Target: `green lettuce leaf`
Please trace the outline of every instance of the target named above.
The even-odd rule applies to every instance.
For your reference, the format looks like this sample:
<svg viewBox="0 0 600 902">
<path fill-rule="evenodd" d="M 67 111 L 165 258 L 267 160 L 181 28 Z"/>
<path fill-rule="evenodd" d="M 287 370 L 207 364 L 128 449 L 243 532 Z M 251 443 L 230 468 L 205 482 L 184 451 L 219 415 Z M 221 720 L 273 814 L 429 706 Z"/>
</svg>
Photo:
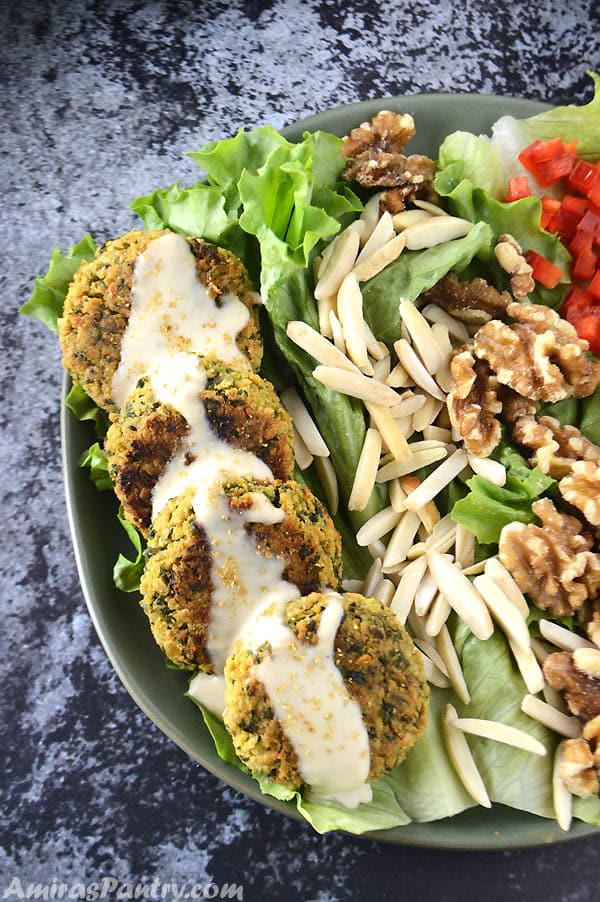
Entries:
<svg viewBox="0 0 600 902">
<path fill-rule="evenodd" d="M 584 399 L 581 403 L 581 417 L 579 427 L 583 434 L 591 441 L 600 445 L 600 387 L 598 387 L 591 396 Z"/>
<path fill-rule="evenodd" d="M 96 405 L 82 387 L 78 385 L 73 385 L 65 398 L 65 404 L 77 419 L 81 421 L 89 420 L 94 423 L 96 432 L 99 438 L 103 438 L 108 429 L 109 423 L 108 417 L 104 411 Z"/>
<path fill-rule="evenodd" d="M 89 477 L 99 491 L 114 489 L 114 484 L 109 474 L 108 463 L 105 453 L 97 441 L 81 454 L 79 461 L 79 467 L 89 467 Z"/>
<path fill-rule="evenodd" d="M 512 522 L 531 523 L 536 519 L 531 509 L 531 504 L 553 485 L 555 481 L 537 468 L 528 471 L 527 477 L 523 479 L 508 472 L 505 487 L 497 486 L 480 476 L 474 476 L 466 482 L 470 490 L 468 495 L 456 502 L 452 510 L 452 519 L 473 533 L 481 544 L 497 544 L 503 527 Z"/>
<path fill-rule="evenodd" d="M 140 579 L 144 568 L 144 541 L 138 530 L 123 517 L 122 507 L 118 514 L 118 520 L 128 537 L 136 553 L 135 559 L 131 560 L 120 553 L 113 569 L 113 579 L 117 588 L 124 592 L 130 593 L 139 590 Z"/>
<path fill-rule="evenodd" d="M 450 271 L 461 272 L 477 254 L 490 255 L 492 232 L 484 222 L 475 226 L 464 238 L 453 240 L 426 250 L 405 252 L 399 258 L 362 286 L 365 317 L 377 338 L 389 345 L 401 337 L 401 326 L 399 312 L 399 302 L 402 297 L 413 301 Z"/>
<path fill-rule="evenodd" d="M 539 415 L 554 417 L 559 421 L 561 425 L 578 425 L 580 418 L 580 407 L 578 399 L 574 397 L 570 397 L 557 402 L 541 402 Z"/>
<path fill-rule="evenodd" d="M 557 235 L 546 232 L 540 226 L 541 202 L 538 197 L 528 197 L 507 204 L 495 199 L 470 179 L 464 177 L 464 165 L 456 161 L 436 174 L 435 189 L 446 198 L 446 205 L 451 213 L 475 223 L 487 223 L 492 231 L 494 244 L 502 234 L 508 233 L 514 237 L 524 250 L 534 250 L 560 268 L 563 274 L 560 284 L 553 289 L 549 289 L 537 283 L 534 290 L 528 297 L 531 302 L 546 304 L 553 307 L 559 306 L 563 299 L 566 286 L 570 281 L 569 271 L 571 257 Z M 508 277 L 491 254 L 486 261 L 485 269 L 482 274 L 495 286 L 509 288 Z"/>
<path fill-rule="evenodd" d="M 573 105 L 560 106 L 526 119 L 516 120 L 524 139 L 523 147 L 536 140 L 545 140 L 559 136 L 566 142 L 578 140 L 577 151 L 580 158 L 594 162 L 600 158 L 600 75 L 588 70 L 588 75 L 592 78 L 594 85 L 594 97 L 587 105 Z"/>
<path fill-rule="evenodd" d="M 89 233 L 79 242 L 70 246 L 66 255 L 62 255 L 59 249 L 55 248 L 52 253 L 48 271 L 45 276 L 39 276 L 35 279 L 33 295 L 19 310 L 22 314 L 36 318 L 53 331 L 57 333 L 57 322 L 61 315 L 69 285 L 75 273 L 83 260 L 92 260 L 96 250 L 96 246 Z"/>
<path fill-rule="evenodd" d="M 506 195 L 506 186 L 502 171 L 502 166 L 500 158 L 496 149 L 489 139 L 482 137 L 478 137 L 468 132 L 456 131 L 447 136 L 439 149 L 438 169 L 443 170 L 450 165 L 457 162 L 461 163 L 461 176 L 486 191 L 491 197 L 500 200 Z"/>
</svg>

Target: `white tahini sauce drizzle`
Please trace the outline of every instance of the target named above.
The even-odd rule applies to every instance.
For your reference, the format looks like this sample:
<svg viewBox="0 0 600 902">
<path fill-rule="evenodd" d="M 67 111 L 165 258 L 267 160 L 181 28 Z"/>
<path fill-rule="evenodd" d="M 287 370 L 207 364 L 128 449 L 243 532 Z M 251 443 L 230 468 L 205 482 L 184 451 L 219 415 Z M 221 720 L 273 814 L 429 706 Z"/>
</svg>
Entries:
<svg viewBox="0 0 600 902">
<path fill-rule="evenodd" d="M 297 587 L 283 579 L 284 560 L 261 555 L 253 538 L 244 528 L 245 523 L 279 523 L 286 515 L 259 492 L 252 493 L 252 507 L 242 512 L 233 512 L 219 483 L 227 476 L 265 480 L 273 480 L 271 469 L 260 459 L 249 451 L 236 448 L 216 436 L 211 428 L 199 396 L 206 383 L 205 370 L 197 357 L 186 353 L 177 353 L 148 369 L 154 395 L 161 403 L 170 405 L 181 413 L 190 427 L 176 455 L 170 460 L 153 490 L 153 518 L 170 499 L 192 487 L 193 491 L 193 507 L 198 521 L 204 529 L 211 551 L 213 589 L 207 651 L 217 673 L 221 673 L 234 641 L 252 613 L 266 604 L 298 597 Z"/>
<path fill-rule="evenodd" d="M 120 361 L 112 382 L 113 398 L 118 407 L 122 405 L 126 397 L 151 364 L 179 350 L 204 354 L 213 353 L 221 359 L 241 365 L 248 365 L 236 344 L 236 337 L 249 321 L 250 313 L 245 304 L 233 295 L 224 295 L 218 306 L 198 277 L 193 254 L 186 239 L 174 233 L 168 233 L 153 240 L 136 260 L 132 282 L 130 317 L 122 340 Z"/>
<path fill-rule="evenodd" d="M 323 611 L 315 646 L 300 642 L 282 620 L 282 606 L 274 613 L 255 617 L 245 632 L 245 640 L 249 649 L 256 652 L 264 643 L 269 643 L 272 651 L 253 671 L 268 693 L 275 715 L 297 755 L 299 772 L 310 789 L 310 800 L 338 800 L 350 808 L 372 800 L 371 786 L 366 782 L 370 767 L 369 739 L 359 705 L 349 694 L 334 660 L 334 640 L 344 612 L 342 600 L 337 593 L 330 593 Z"/>
</svg>

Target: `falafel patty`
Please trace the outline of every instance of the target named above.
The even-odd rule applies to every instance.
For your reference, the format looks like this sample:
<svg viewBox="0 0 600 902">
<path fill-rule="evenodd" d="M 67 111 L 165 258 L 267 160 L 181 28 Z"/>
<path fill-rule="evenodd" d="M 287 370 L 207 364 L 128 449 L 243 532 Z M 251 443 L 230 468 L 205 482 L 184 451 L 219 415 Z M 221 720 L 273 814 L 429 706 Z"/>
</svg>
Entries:
<svg viewBox="0 0 600 902">
<path fill-rule="evenodd" d="M 344 614 L 334 639 L 334 660 L 349 694 L 359 705 L 368 736 L 370 755 L 369 781 L 376 778 L 400 763 L 425 728 L 429 690 L 421 660 L 409 635 L 393 613 L 376 599 L 352 593 L 341 594 Z M 295 790 L 304 785 L 296 753 L 274 713 L 271 699 L 256 674 L 256 667 L 273 653 L 268 642 L 257 649 L 249 649 L 243 633 L 238 639 L 225 667 L 225 724 L 231 735 L 237 754 L 253 773 Z M 315 645 L 322 615 L 328 603 L 327 595 L 314 593 L 291 601 L 283 609 L 283 622 L 305 645 Z"/>
<path fill-rule="evenodd" d="M 111 412 L 116 410 L 111 384 L 121 358 L 121 344 L 130 316 L 132 283 L 137 260 L 154 240 L 168 234 L 169 230 L 133 230 L 115 239 L 107 242 L 97 250 L 95 260 L 81 264 L 70 284 L 58 330 L 63 356 L 63 366 L 99 407 Z M 237 345 L 241 353 L 246 355 L 254 369 L 258 369 L 262 353 L 257 310 L 250 280 L 243 264 L 233 254 L 200 239 L 185 237 L 194 257 L 197 276 L 218 305 L 221 296 L 229 293 L 239 298 L 250 310 L 250 320 L 237 337 Z"/>
<path fill-rule="evenodd" d="M 189 431 L 189 426 L 182 414 L 170 405 L 159 403 L 155 398 L 150 377 L 144 376 L 119 411 L 106 436 L 104 446 L 117 496 L 123 505 L 125 515 L 146 537 L 150 526 L 152 509 L 152 491 L 170 459 L 176 454 L 183 438 Z M 255 454 L 269 467 L 275 479 L 286 480 L 292 478 L 294 467 L 292 422 L 270 383 L 250 371 L 233 367 L 211 355 L 198 358 L 198 367 L 204 370 L 207 381 L 197 400 L 203 405 L 212 432 L 220 439 L 235 447 Z"/>
<path fill-rule="evenodd" d="M 199 668 L 211 674 L 215 669 L 207 648 L 210 639 L 211 603 L 214 589 L 211 546 L 205 530 L 198 520 L 193 506 L 194 490 L 190 489 L 180 496 L 169 501 L 153 520 L 149 531 L 146 566 L 141 580 L 142 606 L 149 619 L 154 638 L 169 660 L 181 667 L 189 669 Z M 265 558 L 280 560 L 283 566 L 283 579 L 296 586 L 300 594 L 307 594 L 325 586 L 338 587 L 342 569 L 340 537 L 326 509 L 311 492 L 294 481 L 268 482 L 229 478 L 222 485 L 230 511 L 243 516 L 254 506 L 257 494 L 264 496 L 273 507 L 283 511 L 283 520 L 275 523 L 248 522 L 235 524 L 235 529 L 245 529 L 256 544 L 258 554 Z M 234 588 L 230 593 L 233 606 L 241 601 Z"/>
</svg>

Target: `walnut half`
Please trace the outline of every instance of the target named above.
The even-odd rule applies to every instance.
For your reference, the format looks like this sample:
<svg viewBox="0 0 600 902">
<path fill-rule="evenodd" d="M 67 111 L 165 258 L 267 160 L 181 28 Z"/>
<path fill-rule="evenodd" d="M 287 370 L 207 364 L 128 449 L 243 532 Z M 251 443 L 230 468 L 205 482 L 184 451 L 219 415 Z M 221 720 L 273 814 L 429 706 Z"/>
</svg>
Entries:
<svg viewBox="0 0 600 902">
<path fill-rule="evenodd" d="M 537 607 L 548 610 L 553 616 L 562 616 L 577 611 L 588 598 L 596 596 L 600 587 L 600 556 L 591 551 L 593 542 L 590 535 L 582 532 L 583 528 L 579 520 L 558 511 L 550 499 L 541 499 L 532 505 L 533 512 L 542 522 L 542 526 L 513 522 L 504 527 L 500 535 L 499 548 L 499 558 L 511 573 L 522 592 L 528 594 Z"/>
<path fill-rule="evenodd" d="M 594 461 L 600 465 L 600 447 L 583 436 L 579 429 L 573 426 L 562 426 L 557 419 L 547 416 L 536 418 L 532 416 L 524 416 L 515 421 L 512 434 L 515 441 L 535 451 L 531 463 L 538 466 L 543 473 L 559 479 L 570 474 L 575 461 L 582 460 Z"/>
<path fill-rule="evenodd" d="M 569 792 L 581 798 L 587 798 L 597 794 L 600 790 L 599 774 L 600 766 L 600 745 L 598 741 L 598 733 L 600 729 L 600 718 L 594 718 L 598 723 L 591 721 L 586 727 L 592 726 L 593 734 L 588 740 L 584 734 L 581 738 L 565 740 L 563 747 L 562 759 L 559 769 L 560 776 Z"/>
<path fill-rule="evenodd" d="M 543 666 L 544 675 L 549 685 L 557 691 L 563 693 L 570 711 L 575 715 L 585 721 L 597 718 L 600 714 L 600 679 L 591 676 L 577 667 L 572 653 L 563 651 L 550 654 L 545 660 Z"/>
</svg>

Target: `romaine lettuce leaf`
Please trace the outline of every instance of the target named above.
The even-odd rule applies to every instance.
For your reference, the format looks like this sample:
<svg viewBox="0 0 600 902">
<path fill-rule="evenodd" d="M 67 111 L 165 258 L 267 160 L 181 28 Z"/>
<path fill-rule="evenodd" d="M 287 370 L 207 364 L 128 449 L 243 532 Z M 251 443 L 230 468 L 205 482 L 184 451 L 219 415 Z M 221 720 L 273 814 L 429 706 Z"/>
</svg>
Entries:
<svg viewBox="0 0 600 902">
<path fill-rule="evenodd" d="M 109 423 L 106 413 L 96 405 L 82 387 L 78 385 L 73 385 L 65 398 L 65 404 L 77 419 L 81 421 L 90 420 L 94 423 L 96 432 L 99 438 L 103 438 L 108 429 Z"/>
<path fill-rule="evenodd" d="M 97 441 L 81 454 L 79 461 L 79 467 L 89 467 L 89 476 L 98 491 L 109 490 L 114 489 L 114 484 L 112 479 L 109 474 L 107 457 L 105 453 Z"/>
<path fill-rule="evenodd" d="M 506 184 L 502 174 L 502 164 L 496 148 L 488 138 L 476 136 L 468 132 L 456 131 L 445 138 L 439 150 L 438 169 L 443 170 L 451 164 L 461 162 L 461 175 L 486 191 L 491 197 L 500 200 L 506 195 Z"/>
<path fill-rule="evenodd" d="M 464 237 L 425 250 L 404 252 L 399 258 L 362 286 L 365 318 L 378 339 L 390 345 L 401 337 L 401 325 L 399 313 L 399 302 L 402 297 L 413 301 L 450 271 L 461 272 L 478 253 L 486 257 L 491 253 L 492 230 L 486 223 L 479 223 Z"/>
<path fill-rule="evenodd" d="M 70 282 L 83 260 L 92 260 L 96 250 L 96 245 L 88 233 L 81 241 L 70 246 L 66 255 L 62 255 L 59 249 L 55 248 L 52 253 L 48 271 L 45 276 L 39 276 L 35 279 L 33 295 L 20 309 L 20 313 L 37 318 L 52 331 L 57 332 L 57 322 L 62 314 L 64 303 Z"/>
<path fill-rule="evenodd" d="M 144 568 L 144 553 L 145 543 L 139 531 L 124 518 L 121 507 L 118 514 L 118 520 L 128 537 L 136 553 L 135 559 L 131 560 L 120 553 L 113 569 L 113 579 L 117 588 L 124 592 L 130 593 L 139 590 L 140 579 Z"/>
</svg>

